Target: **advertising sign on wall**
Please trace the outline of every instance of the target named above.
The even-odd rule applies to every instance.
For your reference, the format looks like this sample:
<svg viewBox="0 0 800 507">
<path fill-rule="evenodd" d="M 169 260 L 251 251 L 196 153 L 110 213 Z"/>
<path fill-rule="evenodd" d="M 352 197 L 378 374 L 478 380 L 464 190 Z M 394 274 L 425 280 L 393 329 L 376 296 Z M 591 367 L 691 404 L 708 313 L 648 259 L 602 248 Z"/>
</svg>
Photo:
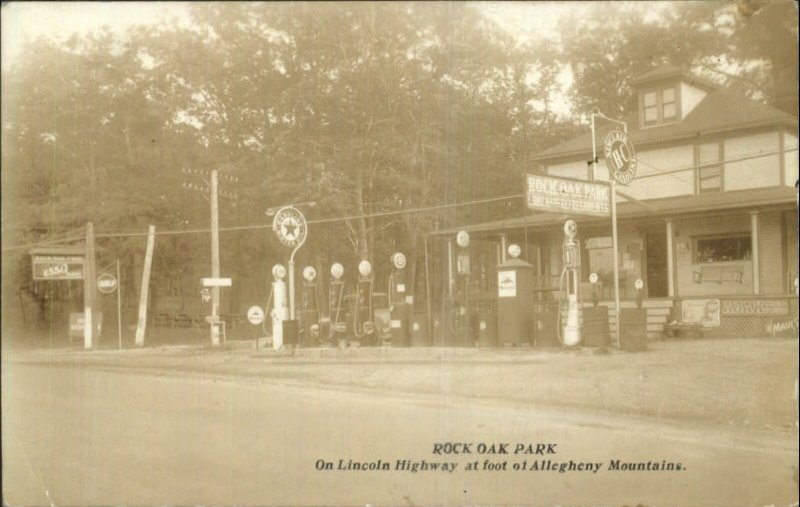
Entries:
<svg viewBox="0 0 800 507">
<path fill-rule="evenodd" d="M 517 297 L 516 271 L 510 270 L 508 271 L 498 271 L 498 297 Z"/>
<path fill-rule="evenodd" d="M 588 215 L 595 216 L 610 216 L 610 186 L 606 184 L 546 176 L 528 174 L 527 178 L 526 199 L 528 209 L 559 213 Z"/>
<path fill-rule="evenodd" d="M 773 300 L 765 299 L 757 300 L 738 299 L 734 300 L 724 300 L 722 303 L 722 315 L 750 316 L 777 316 L 789 314 L 789 302 L 785 299 L 777 299 Z"/>
<path fill-rule="evenodd" d="M 720 301 L 717 299 L 698 299 L 696 300 L 685 300 L 681 302 L 682 318 L 682 323 L 698 324 L 705 327 L 720 327 Z"/>
</svg>

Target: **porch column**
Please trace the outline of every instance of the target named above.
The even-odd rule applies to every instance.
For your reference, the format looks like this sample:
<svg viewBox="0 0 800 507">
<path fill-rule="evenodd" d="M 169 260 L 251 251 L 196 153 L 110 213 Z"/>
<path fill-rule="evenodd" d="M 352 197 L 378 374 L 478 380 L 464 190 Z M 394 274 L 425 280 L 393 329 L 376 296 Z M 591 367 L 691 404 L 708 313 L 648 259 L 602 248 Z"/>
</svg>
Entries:
<svg viewBox="0 0 800 507">
<path fill-rule="evenodd" d="M 760 295 L 760 264 L 759 247 L 758 224 L 758 211 L 750 211 L 751 223 L 751 245 L 752 257 L 753 279 L 753 291 L 754 295 Z"/>
<path fill-rule="evenodd" d="M 674 244 L 673 227 L 673 223 L 672 219 L 666 219 L 666 236 L 667 258 L 667 271 L 668 293 L 669 297 L 675 297 L 674 269 L 674 252 L 673 248 Z"/>
<path fill-rule="evenodd" d="M 453 241 L 449 239 L 447 243 L 448 265 L 448 297 L 452 300 L 453 294 L 454 277 L 453 268 L 454 259 L 453 246 Z"/>
<path fill-rule="evenodd" d="M 507 259 L 507 238 L 506 234 L 502 234 L 501 237 L 501 262 L 505 262 Z"/>
</svg>

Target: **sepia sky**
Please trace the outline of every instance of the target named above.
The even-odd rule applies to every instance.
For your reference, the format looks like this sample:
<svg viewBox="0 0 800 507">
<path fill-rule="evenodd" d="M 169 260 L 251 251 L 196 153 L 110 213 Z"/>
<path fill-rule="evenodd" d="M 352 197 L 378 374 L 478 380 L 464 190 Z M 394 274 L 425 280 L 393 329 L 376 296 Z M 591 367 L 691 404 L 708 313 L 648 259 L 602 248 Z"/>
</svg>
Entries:
<svg viewBox="0 0 800 507">
<path fill-rule="evenodd" d="M 24 42 L 45 35 L 60 39 L 66 38 L 74 33 L 85 33 L 99 30 L 106 26 L 115 31 L 121 31 L 132 25 L 154 23 L 172 19 L 179 23 L 189 23 L 185 3 L 156 2 L 15 2 L 2 5 L 2 66 L 5 70 L 17 56 Z M 469 5 L 482 11 L 510 32 L 524 39 L 539 37 L 554 37 L 557 33 L 558 18 L 576 12 L 583 2 L 477 2 Z"/>
</svg>

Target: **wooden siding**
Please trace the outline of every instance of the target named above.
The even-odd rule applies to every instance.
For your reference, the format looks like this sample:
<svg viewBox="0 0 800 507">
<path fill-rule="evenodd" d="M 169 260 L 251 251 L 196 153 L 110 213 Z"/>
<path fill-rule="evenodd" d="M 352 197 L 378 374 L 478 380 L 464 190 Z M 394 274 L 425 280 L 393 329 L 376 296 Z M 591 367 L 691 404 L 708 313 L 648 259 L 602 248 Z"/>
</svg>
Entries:
<svg viewBox="0 0 800 507">
<path fill-rule="evenodd" d="M 759 236 L 761 261 L 760 265 L 761 271 L 761 293 L 765 295 L 775 295 L 784 293 L 783 284 L 784 274 L 782 235 L 782 222 L 780 212 L 763 212 L 759 214 Z"/>
</svg>

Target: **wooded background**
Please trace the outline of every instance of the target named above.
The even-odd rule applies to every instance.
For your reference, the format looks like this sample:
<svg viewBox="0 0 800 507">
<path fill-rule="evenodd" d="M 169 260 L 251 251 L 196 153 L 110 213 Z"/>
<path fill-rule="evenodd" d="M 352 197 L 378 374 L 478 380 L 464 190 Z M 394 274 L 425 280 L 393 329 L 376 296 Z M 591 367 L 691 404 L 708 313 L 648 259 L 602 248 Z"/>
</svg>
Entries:
<svg viewBox="0 0 800 507">
<path fill-rule="evenodd" d="M 269 268 L 287 257 L 269 228 L 224 230 L 272 223 L 267 208 L 312 200 L 317 205 L 303 209 L 312 223 L 308 243 L 298 252 L 298 267 L 313 263 L 325 277 L 331 262 L 340 261 L 352 275 L 359 259 L 372 259 L 379 277 L 388 274 L 390 253 L 404 251 L 415 274 L 425 236 L 431 229 L 522 215 L 522 199 L 382 216 L 371 215 L 522 194 L 523 174 L 540 170 L 530 159 L 535 153 L 585 129 L 587 114 L 594 107 L 615 118 L 636 107 L 629 79 L 663 63 L 677 64 L 795 115 L 798 107 L 797 8 L 789 2 L 677 2 L 653 8 L 647 3 L 588 3 L 558 27 L 560 37 L 522 42 L 486 17 L 479 7 L 462 3 L 189 3 L 190 26 L 165 23 L 135 26 L 124 33 L 105 32 L 73 36 L 62 43 L 44 37 L 24 47 L 15 63 L 2 74 L 2 162 L 3 326 L 5 330 L 22 299 L 36 301 L 41 312 L 25 320 L 43 323 L 46 302 L 65 298 L 81 288 L 71 282 L 51 282 L 44 288 L 31 282 L 30 246 L 43 241 L 78 241 L 86 221 L 93 221 L 98 235 L 98 268 L 121 259 L 126 307 L 135 308 L 148 224 L 158 227 L 152 280 L 159 293 L 194 297 L 200 276 L 209 276 L 210 248 L 208 228 L 210 207 L 201 193 L 184 189 L 185 169 L 205 171 L 215 168 L 239 181 L 222 180 L 220 188 L 237 196 L 220 202 L 222 275 L 235 278 L 230 305 L 247 306 L 266 291 Z M 573 115 L 560 117 L 553 105 L 567 96 Z M 559 78 L 567 67 L 574 79 L 565 91 Z"/>
</svg>

